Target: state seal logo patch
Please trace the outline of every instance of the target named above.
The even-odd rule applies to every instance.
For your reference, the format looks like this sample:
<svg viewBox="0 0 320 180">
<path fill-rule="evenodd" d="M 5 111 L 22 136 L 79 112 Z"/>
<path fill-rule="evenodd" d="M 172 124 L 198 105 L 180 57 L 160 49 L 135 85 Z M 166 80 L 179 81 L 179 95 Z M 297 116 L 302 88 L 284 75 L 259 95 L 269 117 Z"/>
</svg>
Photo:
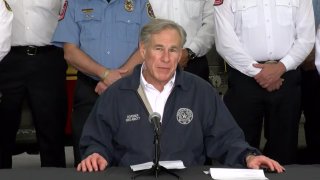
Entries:
<svg viewBox="0 0 320 180">
<path fill-rule="evenodd" d="M 223 4 L 223 0 L 214 0 L 214 6 L 219 6 L 219 5 Z"/>
<path fill-rule="evenodd" d="M 193 119 L 193 113 L 190 109 L 186 108 L 180 108 L 177 112 L 176 118 L 177 116 L 177 121 L 181 124 L 186 125 L 190 123 Z"/>
</svg>

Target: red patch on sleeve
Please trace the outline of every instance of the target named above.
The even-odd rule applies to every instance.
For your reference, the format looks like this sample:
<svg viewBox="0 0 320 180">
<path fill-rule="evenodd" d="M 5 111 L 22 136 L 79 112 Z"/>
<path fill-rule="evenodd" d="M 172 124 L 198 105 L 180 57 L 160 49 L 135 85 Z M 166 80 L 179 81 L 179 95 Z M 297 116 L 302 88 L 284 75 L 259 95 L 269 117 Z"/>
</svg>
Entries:
<svg viewBox="0 0 320 180">
<path fill-rule="evenodd" d="M 219 5 L 223 4 L 223 0 L 214 0 L 214 6 L 219 6 Z"/>
<path fill-rule="evenodd" d="M 68 1 L 66 0 L 64 4 L 62 9 L 61 10 L 59 14 L 59 21 L 64 19 L 66 11 L 67 11 L 68 3 Z"/>
</svg>

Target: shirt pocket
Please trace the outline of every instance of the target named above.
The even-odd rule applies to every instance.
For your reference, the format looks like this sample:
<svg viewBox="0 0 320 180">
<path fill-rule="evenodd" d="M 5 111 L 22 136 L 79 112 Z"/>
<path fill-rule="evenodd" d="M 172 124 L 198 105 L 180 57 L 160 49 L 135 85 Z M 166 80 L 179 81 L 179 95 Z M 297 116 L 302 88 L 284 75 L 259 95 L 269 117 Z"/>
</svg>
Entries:
<svg viewBox="0 0 320 180">
<path fill-rule="evenodd" d="M 240 15 L 241 17 L 242 22 L 242 26 L 246 28 L 253 28 L 257 26 L 258 24 L 258 11 L 257 0 L 238 0 L 233 2 L 236 2 L 233 4 L 232 5 L 233 12 Z"/>
<path fill-rule="evenodd" d="M 102 27 L 102 10 L 90 8 L 83 8 L 81 9 L 75 13 L 75 20 L 78 25 L 79 25 L 80 29 L 80 40 L 83 41 L 87 41 L 99 39 L 100 35 L 100 33 L 99 33 Z"/>
<path fill-rule="evenodd" d="M 299 7 L 299 0 L 276 0 L 276 9 L 277 21 L 279 25 L 285 26 L 292 25 L 293 23 L 294 18 L 294 14 L 293 14 L 295 9 Z"/>
<path fill-rule="evenodd" d="M 117 13 L 116 18 L 116 27 L 117 31 L 116 32 L 118 39 L 124 42 L 134 43 L 138 43 L 138 35 L 140 30 L 140 26 L 141 22 L 140 21 L 140 17 L 138 13 L 125 13 L 121 12 L 123 13 Z"/>
<path fill-rule="evenodd" d="M 183 1 L 185 2 L 185 7 L 187 14 L 188 17 L 192 18 L 197 17 L 195 18 L 201 17 L 201 15 L 205 1 L 206 0 L 187 0 Z"/>
<path fill-rule="evenodd" d="M 43 9 L 50 10 L 58 13 L 54 15 L 56 15 L 60 12 L 61 2 L 60 0 L 34 0 L 32 4 L 33 4 L 34 7 L 37 7 Z"/>
</svg>

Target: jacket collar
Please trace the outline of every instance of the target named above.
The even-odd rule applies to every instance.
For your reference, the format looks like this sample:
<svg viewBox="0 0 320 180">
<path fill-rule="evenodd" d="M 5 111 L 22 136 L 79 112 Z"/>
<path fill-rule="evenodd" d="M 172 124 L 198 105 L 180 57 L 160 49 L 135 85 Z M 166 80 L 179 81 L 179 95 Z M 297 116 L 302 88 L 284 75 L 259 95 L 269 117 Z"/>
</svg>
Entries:
<svg viewBox="0 0 320 180">
<path fill-rule="evenodd" d="M 122 82 L 120 86 L 120 89 L 124 89 L 137 90 L 140 84 L 140 74 L 142 66 L 142 64 L 140 64 L 136 66 L 133 71 L 132 74 L 127 77 L 123 78 Z M 185 72 L 178 67 L 176 70 L 176 76 L 174 88 L 180 88 L 183 90 L 187 90 L 190 88 L 190 84 L 187 83 L 186 76 L 186 72 Z"/>
</svg>

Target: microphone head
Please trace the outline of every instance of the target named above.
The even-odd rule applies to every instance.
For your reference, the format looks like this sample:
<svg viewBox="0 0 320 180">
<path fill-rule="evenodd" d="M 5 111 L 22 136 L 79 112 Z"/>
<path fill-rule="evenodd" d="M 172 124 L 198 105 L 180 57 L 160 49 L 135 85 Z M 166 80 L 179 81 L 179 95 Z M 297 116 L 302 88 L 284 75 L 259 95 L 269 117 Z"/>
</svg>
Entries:
<svg viewBox="0 0 320 180">
<path fill-rule="evenodd" d="M 152 119 L 156 118 L 156 120 L 157 118 L 160 122 L 161 116 L 158 112 L 152 112 L 149 116 L 149 118 L 148 119 L 150 123 L 152 123 Z"/>
</svg>

